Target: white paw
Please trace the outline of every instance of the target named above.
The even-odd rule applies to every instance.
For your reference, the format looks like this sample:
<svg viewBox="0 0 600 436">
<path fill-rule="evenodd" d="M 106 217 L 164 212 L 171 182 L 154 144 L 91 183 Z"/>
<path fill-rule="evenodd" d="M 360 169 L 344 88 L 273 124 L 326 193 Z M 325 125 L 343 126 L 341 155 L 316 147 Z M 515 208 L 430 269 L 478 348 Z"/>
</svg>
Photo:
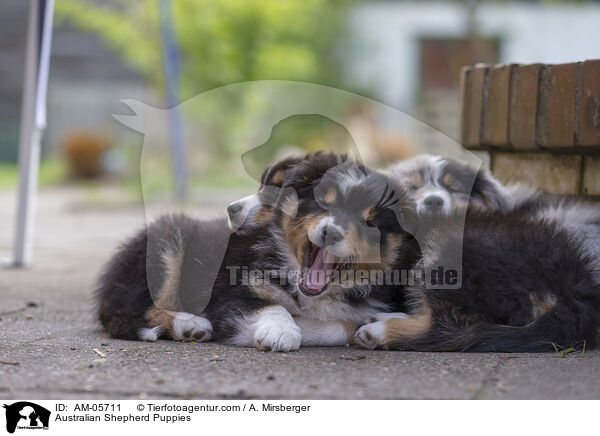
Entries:
<svg viewBox="0 0 600 436">
<path fill-rule="evenodd" d="M 213 330 L 212 325 L 208 319 L 183 312 L 176 314 L 173 320 L 173 340 L 207 341 L 211 339 Z"/>
<path fill-rule="evenodd" d="M 385 326 L 386 320 L 382 320 L 365 325 L 358 329 L 354 336 L 354 343 L 359 345 L 365 348 L 372 349 L 383 346 L 385 337 Z"/>
<path fill-rule="evenodd" d="M 301 331 L 287 310 L 280 306 L 275 306 L 261 311 L 255 324 L 254 337 L 255 346 L 260 350 L 269 351 L 278 351 L 285 352 L 299 350 L 302 339 Z"/>
<path fill-rule="evenodd" d="M 408 317 L 409 316 L 405 313 L 401 312 L 393 312 L 385 313 L 387 312 L 382 312 L 375 315 L 368 319 L 365 324 L 370 323 L 374 323 L 380 321 L 385 321 L 391 319 L 395 319 L 399 318 L 402 319 L 407 319 Z"/>
</svg>

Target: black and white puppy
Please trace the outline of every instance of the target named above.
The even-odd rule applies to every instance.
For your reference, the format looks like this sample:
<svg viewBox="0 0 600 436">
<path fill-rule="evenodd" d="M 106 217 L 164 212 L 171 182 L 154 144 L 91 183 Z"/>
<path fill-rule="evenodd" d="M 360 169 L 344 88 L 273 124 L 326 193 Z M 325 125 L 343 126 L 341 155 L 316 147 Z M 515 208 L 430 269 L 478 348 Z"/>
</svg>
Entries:
<svg viewBox="0 0 600 436">
<path fill-rule="evenodd" d="M 453 159 L 424 154 L 399 162 L 382 171 L 389 176 L 397 180 L 401 185 L 411 196 L 416 204 L 418 214 L 450 214 L 452 210 L 463 208 L 468 205 L 482 209 L 504 210 L 511 206 L 511 194 L 485 169 L 477 169 L 469 165 Z"/>
<path fill-rule="evenodd" d="M 358 271 L 383 270 L 392 265 L 400 265 L 407 270 L 418 257 L 418 247 L 414 239 L 399 225 L 399 221 L 411 222 L 413 211 L 410 200 L 385 177 L 353 162 L 341 162 L 340 155 L 317 153 L 286 164 L 274 181 L 281 187 L 273 206 L 264 206 L 254 218 L 252 226 L 242 226 L 231 234 L 226 220 L 198 221 L 182 215 L 163 217 L 125 243 L 104 269 L 96 294 L 100 320 L 109 333 L 118 338 L 153 340 L 159 338 L 205 340 L 211 339 L 234 345 L 277 351 L 297 350 L 301 345 L 342 345 L 350 343 L 358 324 L 380 312 L 403 307 L 403 294 L 386 291 L 368 282 L 355 283 L 353 272 Z M 213 255 L 224 237 L 228 237 L 228 244 L 222 260 Z"/>
</svg>

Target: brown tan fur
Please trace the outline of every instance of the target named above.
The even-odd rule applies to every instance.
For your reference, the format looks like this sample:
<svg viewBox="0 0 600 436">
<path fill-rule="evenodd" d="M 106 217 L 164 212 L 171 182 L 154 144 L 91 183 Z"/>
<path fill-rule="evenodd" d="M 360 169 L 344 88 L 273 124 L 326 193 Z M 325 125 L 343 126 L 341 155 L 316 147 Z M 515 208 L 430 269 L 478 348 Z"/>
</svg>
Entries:
<svg viewBox="0 0 600 436">
<path fill-rule="evenodd" d="M 553 310 L 557 305 L 557 300 L 555 296 L 550 294 L 548 294 L 540 298 L 532 295 L 531 297 L 532 305 L 532 315 L 534 319 L 536 319 Z"/>
<path fill-rule="evenodd" d="M 442 181 L 443 185 L 447 188 L 453 190 L 458 190 L 459 188 L 456 183 L 456 181 L 454 177 L 451 173 L 447 173 L 443 176 Z"/>
<path fill-rule="evenodd" d="M 385 331 L 383 345 L 386 346 L 391 346 L 402 340 L 408 340 L 415 339 L 425 334 L 433 326 L 432 312 L 431 308 L 425 305 L 421 314 L 409 315 L 407 319 L 395 318 L 385 321 Z"/>
<path fill-rule="evenodd" d="M 333 203 L 336 199 L 337 195 L 336 190 L 332 187 L 330 187 L 324 197 L 324 201 L 328 204 L 329 204 Z"/>
<path fill-rule="evenodd" d="M 416 186 L 420 186 L 423 184 L 423 180 L 422 176 L 419 171 L 413 171 L 409 176 L 406 183 L 408 185 Z"/>
<path fill-rule="evenodd" d="M 152 295 L 156 307 L 165 310 L 177 310 L 179 303 L 178 290 L 183 259 L 183 252 L 174 250 L 169 250 L 164 253 L 163 260 L 165 268 L 164 279 L 163 283 L 159 290 L 157 295 Z"/>
<path fill-rule="evenodd" d="M 285 171 L 279 170 L 273 175 L 273 176 L 271 180 L 271 184 L 278 186 L 280 186 L 283 180 L 284 172 Z"/>
<path fill-rule="evenodd" d="M 358 326 L 356 323 L 349 321 L 345 321 L 347 322 L 342 322 L 343 327 L 347 335 L 348 339 L 348 344 L 352 344 L 354 335 Z"/>
<path fill-rule="evenodd" d="M 263 205 L 257 212 L 255 216 L 255 223 L 258 225 L 265 225 L 273 221 L 276 216 L 275 211 L 269 206 Z"/>
<path fill-rule="evenodd" d="M 282 223 L 282 228 L 291 248 L 300 264 L 302 263 L 305 255 L 306 246 L 308 239 L 308 230 L 318 224 L 322 217 L 322 215 L 308 215 L 300 219 L 295 219 L 286 214 L 283 218 Z"/>
<path fill-rule="evenodd" d="M 148 323 L 148 327 L 151 328 L 160 327 L 161 331 L 166 332 L 173 338 L 174 336 L 173 325 L 173 321 L 175 316 L 171 312 L 152 306 L 146 313 L 145 317 Z"/>
</svg>

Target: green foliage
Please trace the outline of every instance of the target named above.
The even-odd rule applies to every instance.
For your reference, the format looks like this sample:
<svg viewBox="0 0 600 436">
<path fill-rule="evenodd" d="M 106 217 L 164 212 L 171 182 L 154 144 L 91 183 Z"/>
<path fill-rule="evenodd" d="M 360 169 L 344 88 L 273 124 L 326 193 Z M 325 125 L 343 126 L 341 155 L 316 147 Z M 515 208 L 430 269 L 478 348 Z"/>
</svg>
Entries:
<svg viewBox="0 0 600 436">
<path fill-rule="evenodd" d="M 339 46 L 349 44 L 345 29 L 346 15 L 355 0 L 172 0 L 172 16 L 181 59 L 181 81 L 180 98 L 182 102 L 207 91 L 224 85 L 247 81 L 274 79 L 300 81 L 328 85 L 340 88 L 348 88 L 343 79 Z M 163 95 L 164 87 L 163 47 L 161 38 L 159 0 L 113 0 L 101 2 L 90 0 L 61 0 L 55 3 L 57 22 L 67 22 L 80 30 L 97 34 L 110 50 L 115 52 Z M 258 95 L 249 90 L 222 93 L 214 102 L 211 97 L 195 103 L 205 109 L 194 112 L 193 102 L 186 115 L 188 126 L 195 126 L 200 119 L 204 128 L 197 138 L 201 156 L 189 163 L 191 174 L 201 173 L 204 181 L 218 179 L 220 174 L 232 174 L 230 169 L 247 147 L 248 136 L 261 116 L 270 106 L 268 96 Z M 165 186 L 164 178 L 153 177 L 147 184 Z M 201 168 L 195 168 L 193 163 L 201 160 Z M 167 180 L 171 168 L 165 165 Z"/>
<path fill-rule="evenodd" d="M 49 159 L 41 162 L 39 171 L 38 182 L 39 186 L 42 187 L 51 186 L 59 184 L 67 179 L 67 169 L 64 161 L 54 158 L 56 159 Z M 18 183 L 18 167 L 16 164 L 0 163 L 0 189 L 13 189 L 17 187 Z"/>
<path fill-rule="evenodd" d="M 299 80 L 340 86 L 340 69 L 334 53 L 335 43 L 344 37 L 343 30 L 344 17 L 351 0 L 173 0 L 173 17 L 182 59 L 182 98 L 188 98 L 200 92 L 226 84 L 250 80 L 267 79 Z M 108 47 L 119 54 L 127 64 L 138 71 L 154 85 L 159 87 L 163 86 L 162 47 L 157 0 L 115 0 L 101 5 L 90 0 L 62 0 L 56 3 L 57 20 L 66 20 L 83 30 L 99 34 Z"/>
</svg>

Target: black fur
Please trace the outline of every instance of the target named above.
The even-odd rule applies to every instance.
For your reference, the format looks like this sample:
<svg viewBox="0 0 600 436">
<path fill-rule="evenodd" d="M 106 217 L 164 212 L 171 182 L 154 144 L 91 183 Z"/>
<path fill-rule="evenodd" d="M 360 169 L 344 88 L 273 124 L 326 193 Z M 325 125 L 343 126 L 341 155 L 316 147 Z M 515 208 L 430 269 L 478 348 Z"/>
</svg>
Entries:
<svg viewBox="0 0 600 436">
<path fill-rule="evenodd" d="M 419 309 L 428 308 L 432 311 L 432 327 L 423 335 L 413 338 L 403 338 L 389 347 L 394 349 L 428 351 L 457 351 L 536 352 L 584 346 L 593 347 L 598 345 L 600 322 L 600 287 L 593 279 L 588 258 L 569 234 L 553 225 L 532 221 L 519 212 L 500 213 L 472 211 L 467 216 L 463 237 L 462 286 L 458 289 L 428 288 L 423 284 L 411 292 Z M 451 251 L 459 243 L 462 226 L 457 216 L 437 221 L 428 239 L 436 248 L 435 257 L 443 257 L 445 251 Z M 534 302 L 548 301 L 547 312 L 535 314 Z M 425 256 L 421 261 L 420 267 L 430 260 Z"/>
</svg>

